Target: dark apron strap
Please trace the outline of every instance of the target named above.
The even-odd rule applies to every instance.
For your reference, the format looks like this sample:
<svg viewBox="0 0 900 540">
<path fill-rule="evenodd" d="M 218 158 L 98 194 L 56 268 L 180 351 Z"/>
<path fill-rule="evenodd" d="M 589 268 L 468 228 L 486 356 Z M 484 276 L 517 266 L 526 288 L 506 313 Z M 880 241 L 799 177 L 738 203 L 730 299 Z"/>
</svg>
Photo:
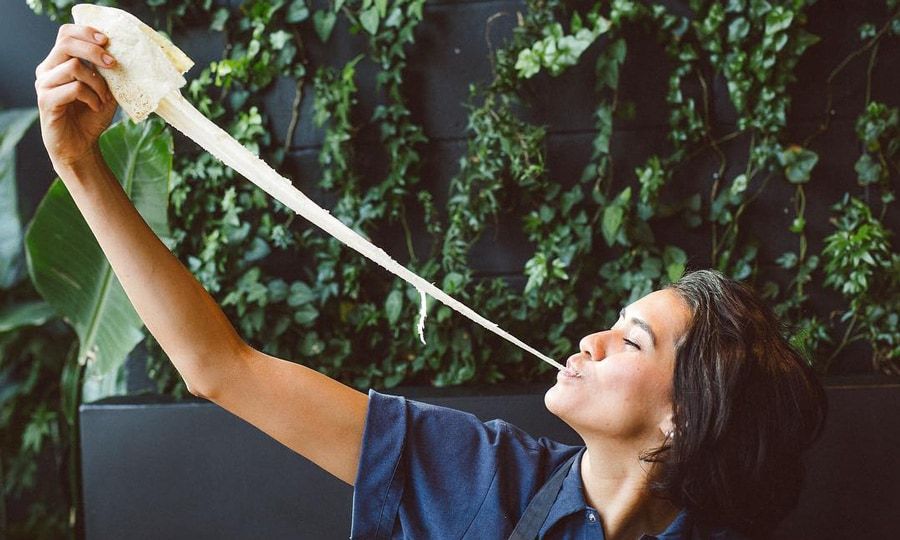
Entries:
<svg viewBox="0 0 900 540">
<path fill-rule="evenodd" d="M 578 452 L 559 466 L 549 479 L 540 489 L 531 500 L 510 536 L 507 540 L 534 540 L 538 536 L 540 529 L 547 517 L 553 504 L 557 497 L 563 483 L 576 458 L 582 455 L 582 452 Z"/>
</svg>

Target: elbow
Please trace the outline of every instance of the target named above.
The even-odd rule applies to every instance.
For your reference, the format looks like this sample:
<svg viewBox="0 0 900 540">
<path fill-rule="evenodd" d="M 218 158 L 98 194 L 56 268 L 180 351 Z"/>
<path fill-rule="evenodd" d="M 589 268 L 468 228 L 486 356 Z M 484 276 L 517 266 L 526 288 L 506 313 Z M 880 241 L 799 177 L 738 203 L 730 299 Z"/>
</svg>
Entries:
<svg viewBox="0 0 900 540">
<path fill-rule="evenodd" d="M 190 373 L 183 373 L 182 378 L 189 393 L 193 396 L 216 402 L 226 393 L 229 387 L 239 378 L 240 366 L 244 364 L 249 346 L 242 342 L 226 350 L 204 355 L 189 364 L 193 368 Z"/>
<path fill-rule="evenodd" d="M 196 397 L 205 399 L 210 401 L 214 401 L 211 396 L 212 392 L 209 391 L 204 387 L 199 386 L 185 378 L 183 378 L 187 391 L 192 395 Z"/>
<path fill-rule="evenodd" d="M 213 397 L 217 392 L 216 387 L 218 383 L 213 383 L 207 370 L 196 369 L 189 372 L 184 370 L 179 370 L 183 382 L 188 392 L 194 396 L 212 401 Z"/>
</svg>

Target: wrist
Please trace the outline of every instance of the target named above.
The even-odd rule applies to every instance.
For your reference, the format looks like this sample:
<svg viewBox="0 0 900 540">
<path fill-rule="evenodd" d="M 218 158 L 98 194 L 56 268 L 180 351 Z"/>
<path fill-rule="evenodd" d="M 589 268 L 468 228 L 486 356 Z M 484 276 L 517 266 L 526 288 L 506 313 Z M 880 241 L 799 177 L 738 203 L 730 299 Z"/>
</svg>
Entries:
<svg viewBox="0 0 900 540">
<path fill-rule="evenodd" d="M 64 182 L 75 181 L 79 181 L 87 177 L 95 176 L 98 170 L 102 169 L 105 163 L 101 152 L 98 145 L 94 145 L 87 151 L 77 158 L 58 162 L 51 160 L 54 169 Z"/>
</svg>

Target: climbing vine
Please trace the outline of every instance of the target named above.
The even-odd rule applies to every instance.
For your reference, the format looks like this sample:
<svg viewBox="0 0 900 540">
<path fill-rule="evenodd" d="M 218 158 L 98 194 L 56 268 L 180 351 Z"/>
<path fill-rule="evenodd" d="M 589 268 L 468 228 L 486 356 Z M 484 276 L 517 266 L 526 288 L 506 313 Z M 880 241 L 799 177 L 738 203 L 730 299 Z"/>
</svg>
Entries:
<svg viewBox="0 0 900 540">
<path fill-rule="evenodd" d="M 379 240 L 399 239 L 403 262 L 517 333 L 536 326 L 546 329 L 536 342 L 552 356 L 571 352 L 579 335 L 614 321 L 618 307 L 680 276 L 688 266 L 713 266 L 736 278 L 755 280 L 794 329 L 794 339 L 824 371 L 849 343 L 864 340 L 873 347 L 873 364 L 886 371 L 896 370 L 896 313 L 866 295 L 873 275 L 897 298 L 895 252 L 883 220 L 893 200 L 898 164 L 897 108 L 871 100 L 871 77 L 880 46 L 900 32 L 896 0 L 884 2 L 884 18 L 859 27 L 860 48 L 836 64 L 827 82 L 827 107 L 820 125 L 802 140 L 787 132 L 796 67 L 808 49 L 821 39 L 807 29 L 808 0 L 689 1 L 687 11 L 625 0 L 576 7 L 556 0 L 529 0 L 515 13 L 497 13 L 485 22 L 492 80 L 470 86 L 467 144 L 442 209 L 435 206 L 436 194 L 419 187 L 427 138 L 410 111 L 404 73 L 425 6 L 423 0 L 337 0 L 313 5 L 301 0 L 248 0 L 236 8 L 177 0 L 147 0 L 155 24 L 172 32 L 202 24 L 226 36 L 222 57 L 201 68 L 187 90 L 194 105 L 275 164 L 286 163 L 301 117 L 303 99 L 313 99 L 311 121 L 322 130 L 317 182 L 305 186 L 326 198 L 335 215 L 363 234 Z M 445 306 L 429 306 L 434 323 L 427 327 L 427 345 L 421 346 L 408 328 L 417 311 L 416 291 L 373 270 L 358 256 L 303 223 L 248 184 L 232 181 L 233 173 L 206 154 L 189 147 L 179 152 L 172 192 L 175 251 L 229 313 L 247 339 L 268 352 L 305 362 L 358 386 L 416 383 L 450 384 L 532 379 L 545 369 L 466 324 L 440 324 L 452 316 Z M 810 249 L 805 201 L 818 161 L 815 140 L 830 129 L 832 92 L 847 64 L 867 60 L 866 104 L 856 127 L 862 149 L 855 170 L 862 191 L 835 205 L 834 231 L 818 254 Z M 547 126 L 532 124 L 526 114 L 532 81 L 558 77 L 592 59 L 596 99 L 592 152 L 579 180 L 567 182 L 552 181 L 546 163 Z M 632 35 L 655 36 L 671 63 L 664 97 L 668 108 L 668 146 L 630 171 L 615 167 L 615 125 L 636 115 L 635 105 L 619 92 L 620 76 Z M 502 215 L 518 215 L 533 252 L 522 268 L 523 282 L 481 275 L 472 268 L 471 252 Z M 763 262 L 746 212 L 775 181 L 791 185 L 794 216 L 788 232 L 797 238 L 797 249 Z M 327 44 L 347 32 L 364 36 L 363 53 L 342 64 L 314 63 L 307 53 L 310 39 Z M 708 237 L 709 253 L 704 257 L 657 238 L 657 227 L 674 219 Z M 822 283 L 846 296 L 849 311 L 839 317 L 814 310 L 808 292 L 817 271 L 829 278 Z M 715 173 L 692 194 L 669 187 L 703 155 L 716 162 Z M 377 101 L 370 117 L 362 119 L 357 99 L 361 68 L 375 69 Z M 167 390 L 184 390 L 151 338 L 151 372 Z M 266 110 L 263 96 L 276 84 L 296 89 L 290 112 Z M 65 18 L 68 2 L 28 0 L 33 9 Z M 512 33 L 506 40 L 491 40 L 493 28 L 504 17 L 516 17 Z M 711 102 L 716 83 L 727 87 L 730 112 Z M 271 113 L 290 118 L 285 134 L 272 133 Z M 301 261 L 292 272 L 276 272 L 275 261 Z M 881 235 L 851 237 L 867 224 Z M 881 206 L 871 212 L 873 195 Z"/>
</svg>

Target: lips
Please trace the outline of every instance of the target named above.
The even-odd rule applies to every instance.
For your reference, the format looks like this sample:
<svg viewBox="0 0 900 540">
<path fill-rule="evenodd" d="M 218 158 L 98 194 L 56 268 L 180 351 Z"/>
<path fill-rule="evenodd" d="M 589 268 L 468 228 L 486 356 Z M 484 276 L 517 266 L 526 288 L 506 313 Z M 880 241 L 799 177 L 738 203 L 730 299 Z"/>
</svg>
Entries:
<svg viewBox="0 0 900 540">
<path fill-rule="evenodd" d="M 579 361 L 584 353 L 577 353 L 570 356 L 566 361 L 566 367 L 575 370 L 580 373 L 582 371 L 581 366 Z"/>
</svg>

